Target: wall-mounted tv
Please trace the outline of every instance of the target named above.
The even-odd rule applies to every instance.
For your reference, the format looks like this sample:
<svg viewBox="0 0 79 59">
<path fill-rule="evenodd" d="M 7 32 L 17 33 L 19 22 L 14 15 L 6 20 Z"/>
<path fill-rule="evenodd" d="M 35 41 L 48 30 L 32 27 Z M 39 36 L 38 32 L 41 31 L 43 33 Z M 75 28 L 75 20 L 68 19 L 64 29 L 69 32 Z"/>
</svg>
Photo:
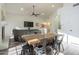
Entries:
<svg viewBox="0 0 79 59">
<path fill-rule="evenodd" d="M 33 22 L 28 21 L 24 21 L 24 27 L 33 27 L 34 26 Z"/>
</svg>

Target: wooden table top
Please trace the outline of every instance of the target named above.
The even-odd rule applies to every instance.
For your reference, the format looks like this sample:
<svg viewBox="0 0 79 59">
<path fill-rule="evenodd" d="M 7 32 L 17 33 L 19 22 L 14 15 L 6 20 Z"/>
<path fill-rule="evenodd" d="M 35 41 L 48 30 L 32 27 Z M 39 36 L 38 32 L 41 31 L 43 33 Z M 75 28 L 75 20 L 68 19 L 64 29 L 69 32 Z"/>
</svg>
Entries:
<svg viewBox="0 0 79 59">
<path fill-rule="evenodd" d="M 42 35 L 44 34 L 37 34 L 27 35 L 23 35 L 22 37 L 27 43 L 28 41 L 28 43 L 33 45 L 38 43 L 42 40 L 45 39 L 54 38 L 55 35 L 53 33 L 50 33 L 46 34 Z"/>
</svg>

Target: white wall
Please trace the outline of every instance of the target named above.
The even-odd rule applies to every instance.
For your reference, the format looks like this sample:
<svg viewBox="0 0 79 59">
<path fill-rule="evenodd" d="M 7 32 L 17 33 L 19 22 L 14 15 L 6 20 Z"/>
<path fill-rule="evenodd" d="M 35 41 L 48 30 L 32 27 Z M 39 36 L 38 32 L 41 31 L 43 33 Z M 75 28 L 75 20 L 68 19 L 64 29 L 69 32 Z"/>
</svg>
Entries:
<svg viewBox="0 0 79 59">
<path fill-rule="evenodd" d="M 49 17 L 50 20 L 49 20 L 51 24 L 51 29 L 50 27 L 51 31 L 52 32 L 56 33 L 57 29 L 57 21 L 56 17 L 57 15 L 57 11 L 55 11 L 52 16 Z"/>
<path fill-rule="evenodd" d="M 61 23 L 62 31 L 69 35 L 69 38 L 68 39 L 70 42 L 77 43 L 79 44 L 79 6 L 73 7 L 73 4 L 64 4 L 64 7 L 58 11 L 59 16 L 60 14 Z M 76 38 L 72 39 L 71 36 L 73 37 L 77 37 L 77 40 Z M 71 32 L 71 30 L 72 30 L 72 31 Z"/>
</svg>

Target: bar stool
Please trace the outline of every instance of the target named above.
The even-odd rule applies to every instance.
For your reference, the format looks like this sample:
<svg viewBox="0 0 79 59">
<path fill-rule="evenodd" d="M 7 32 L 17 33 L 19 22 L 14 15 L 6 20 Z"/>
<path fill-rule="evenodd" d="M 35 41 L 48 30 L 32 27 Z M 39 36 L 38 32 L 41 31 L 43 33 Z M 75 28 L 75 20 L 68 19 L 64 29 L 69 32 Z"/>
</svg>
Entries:
<svg viewBox="0 0 79 59">
<path fill-rule="evenodd" d="M 63 51 L 64 51 L 64 48 L 62 43 L 64 35 L 58 34 L 55 40 L 54 45 L 54 49 L 57 51 L 54 53 L 55 55 L 60 53 L 61 51 L 60 52 L 61 46 Z"/>
</svg>

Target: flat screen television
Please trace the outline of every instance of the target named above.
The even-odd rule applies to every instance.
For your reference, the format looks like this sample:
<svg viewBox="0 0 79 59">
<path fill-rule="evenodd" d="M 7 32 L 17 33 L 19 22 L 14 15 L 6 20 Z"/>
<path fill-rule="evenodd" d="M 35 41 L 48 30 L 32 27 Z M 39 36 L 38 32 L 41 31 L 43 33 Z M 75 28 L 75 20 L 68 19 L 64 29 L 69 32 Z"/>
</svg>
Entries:
<svg viewBox="0 0 79 59">
<path fill-rule="evenodd" d="M 24 21 L 24 27 L 33 27 L 34 24 L 32 23 L 34 22 Z"/>
</svg>

